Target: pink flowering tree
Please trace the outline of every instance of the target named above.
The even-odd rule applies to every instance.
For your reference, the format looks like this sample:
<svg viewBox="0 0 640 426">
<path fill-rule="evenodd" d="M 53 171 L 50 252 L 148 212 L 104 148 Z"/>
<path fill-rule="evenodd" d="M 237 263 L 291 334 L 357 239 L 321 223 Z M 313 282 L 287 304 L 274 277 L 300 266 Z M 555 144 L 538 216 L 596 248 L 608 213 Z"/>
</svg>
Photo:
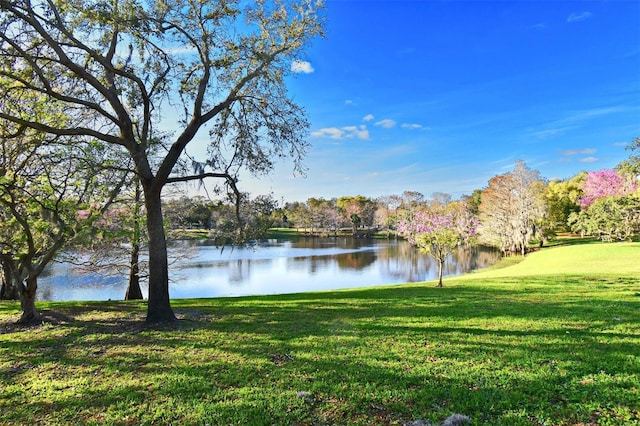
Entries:
<svg viewBox="0 0 640 426">
<path fill-rule="evenodd" d="M 426 210 L 415 212 L 411 220 L 403 221 L 398 224 L 398 233 L 423 252 L 428 254 L 438 262 L 438 287 L 442 287 L 443 267 L 450 254 L 459 246 L 464 243 L 468 243 L 476 234 L 478 223 L 476 219 L 470 216 L 453 212 L 437 213 Z"/>
<path fill-rule="evenodd" d="M 619 170 L 604 169 L 588 173 L 582 185 L 584 196 L 578 200 L 582 210 L 569 214 L 568 222 L 572 230 L 583 235 L 591 235 L 606 241 L 625 240 L 637 233 L 640 228 L 638 181 L 634 173 L 633 165 L 629 165 L 626 173 L 623 169 Z"/>
<path fill-rule="evenodd" d="M 589 172 L 582 186 L 584 194 L 579 201 L 580 206 L 582 210 L 586 210 L 597 200 L 609 196 L 622 196 L 630 194 L 634 192 L 639 188 L 637 182 L 632 176 L 609 169 L 603 169 L 601 170 Z"/>
</svg>

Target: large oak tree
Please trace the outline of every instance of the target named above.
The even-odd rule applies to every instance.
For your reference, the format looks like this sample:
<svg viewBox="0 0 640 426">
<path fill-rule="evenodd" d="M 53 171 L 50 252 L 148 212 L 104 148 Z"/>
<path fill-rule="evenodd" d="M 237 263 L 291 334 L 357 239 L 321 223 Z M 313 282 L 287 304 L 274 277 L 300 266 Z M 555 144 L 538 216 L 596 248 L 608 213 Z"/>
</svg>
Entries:
<svg viewBox="0 0 640 426">
<path fill-rule="evenodd" d="M 150 269 L 147 322 L 175 320 L 169 299 L 167 254 L 161 203 L 161 191 L 169 183 L 215 176 L 235 190 L 239 170 L 246 168 L 256 175 L 270 171 L 275 158 L 292 156 L 297 167 L 307 148 L 305 140 L 308 125 L 303 110 L 286 94 L 285 77 L 310 41 L 323 32 L 319 15 L 320 3 L 258 0 L 254 2 L 190 0 L 114 0 L 108 1 L 70 0 L 0 0 L 0 97 L 3 103 L 0 118 L 47 134 L 93 138 L 120 148 L 132 159 L 143 189 L 147 225 Z M 62 122 L 35 119 L 26 99 L 34 94 L 43 97 L 63 110 L 69 119 Z M 210 141 L 207 158 L 193 160 L 185 150 L 207 130 Z M 179 173 L 181 161 L 192 161 L 196 173 L 189 175 Z M 176 132 L 168 135 L 160 133 L 162 122 L 176 123 Z"/>
</svg>

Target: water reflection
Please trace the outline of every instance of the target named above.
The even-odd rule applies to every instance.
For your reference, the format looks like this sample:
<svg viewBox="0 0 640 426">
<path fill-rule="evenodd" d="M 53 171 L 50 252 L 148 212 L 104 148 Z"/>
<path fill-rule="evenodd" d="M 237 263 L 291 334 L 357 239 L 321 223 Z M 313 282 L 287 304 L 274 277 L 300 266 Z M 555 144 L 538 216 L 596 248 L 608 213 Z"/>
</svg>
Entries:
<svg viewBox="0 0 640 426">
<path fill-rule="evenodd" d="M 240 248 L 219 248 L 206 241 L 201 242 L 185 241 L 173 243 L 169 250 L 180 260 L 170 266 L 170 292 L 172 298 L 233 296 L 302 292 L 432 280 L 437 277 L 437 264 L 428 256 L 420 253 L 404 241 L 362 240 L 347 238 L 301 238 L 296 240 L 270 240 L 255 246 Z M 98 274 L 87 274 L 79 268 L 68 264 L 53 264 L 40 280 L 39 299 L 44 300 L 95 300 L 122 299 L 126 288 L 126 277 L 105 277 Z M 452 255 L 445 266 L 444 275 L 449 276 L 488 266 L 499 259 L 499 252 L 478 246 L 467 249 L 461 249 Z M 146 287 L 142 290 L 146 297 Z"/>
</svg>

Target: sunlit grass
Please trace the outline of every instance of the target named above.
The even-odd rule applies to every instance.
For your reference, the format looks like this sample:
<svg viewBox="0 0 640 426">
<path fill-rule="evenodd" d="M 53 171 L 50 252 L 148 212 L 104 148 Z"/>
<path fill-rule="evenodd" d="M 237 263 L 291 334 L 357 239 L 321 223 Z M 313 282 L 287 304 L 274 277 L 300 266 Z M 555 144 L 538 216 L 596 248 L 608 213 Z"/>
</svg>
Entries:
<svg viewBox="0 0 640 426">
<path fill-rule="evenodd" d="M 405 424 L 420 419 L 439 423 L 454 412 L 471 416 L 474 425 L 577 425 L 581 424 L 640 425 L 640 265 L 640 244 L 553 247 L 533 254 L 511 266 L 446 280 L 444 289 L 437 289 L 434 282 L 378 288 L 278 296 L 172 301 L 181 322 L 154 329 L 143 326 L 145 307 L 141 302 L 40 303 L 48 324 L 26 330 L 13 326 L 18 307 L 15 303 L 0 303 L 0 424 L 56 424 L 365 425 Z"/>
<path fill-rule="evenodd" d="M 622 243 L 597 243 L 551 247 L 546 249 L 531 253 L 526 256 L 526 262 L 520 262 L 523 258 L 519 256 L 508 257 L 503 260 L 504 264 L 468 275 L 470 278 L 487 277 L 514 276 L 545 275 L 573 275 L 577 274 L 590 275 L 638 276 L 640 272 L 640 243 L 620 242 Z M 503 268 L 505 264 L 511 266 L 507 269 Z"/>
</svg>

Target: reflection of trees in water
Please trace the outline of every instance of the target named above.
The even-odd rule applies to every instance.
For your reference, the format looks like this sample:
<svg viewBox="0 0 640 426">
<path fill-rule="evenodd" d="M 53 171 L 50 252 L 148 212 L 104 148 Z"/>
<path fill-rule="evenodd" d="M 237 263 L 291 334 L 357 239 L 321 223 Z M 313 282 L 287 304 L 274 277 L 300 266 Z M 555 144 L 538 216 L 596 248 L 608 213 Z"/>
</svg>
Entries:
<svg viewBox="0 0 640 426">
<path fill-rule="evenodd" d="M 37 300 L 41 301 L 60 300 L 69 300 L 69 294 L 82 300 L 88 297 L 101 300 L 112 299 L 124 299 L 128 282 L 130 254 L 128 245 L 124 245 L 118 249 L 111 250 L 107 253 L 99 250 L 66 251 L 59 254 L 54 262 L 48 265 L 40 276 L 38 282 Z M 188 279 L 188 273 L 183 273 L 182 269 L 189 266 L 189 260 L 198 254 L 198 247 L 191 242 L 172 241 L 168 250 L 169 274 L 169 283 L 174 284 Z M 140 256 L 140 285 L 143 295 L 147 294 L 148 286 L 146 279 L 148 275 L 148 253 L 143 250 Z M 211 266 L 204 263 L 203 268 Z M 114 294 L 115 290 L 120 294 Z"/>
<path fill-rule="evenodd" d="M 237 286 L 245 285 L 250 279 L 252 270 L 254 271 L 259 270 L 258 266 L 268 264 L 273 261 L 269 259 L 236 259 L 228 262 L 228 274 L 229 284 Z"/>
<path fill-rule="evenodd" d="M 336 266 L 340 269 L 351 270 L 360 270 L 375 263 L 377 255 L 374 250 L 366 250 L 343 253 L 336 253 L 331 249 L 344 250 L 358 250 L 372 245 L 371 240 L 361 239 L 356 239 L 349 237 L 303 237 L 290 240 L 289 248 L 294 249 L 317 250 L 325 249 L 326 255 L 308 255 L 286 258 L 286 270 L 306 271 L 312 274 Z M 240 284 L 247 281 L 251 272 L 250 263 L 241 262 L 253 262 L 253 265 L 269 261 L 261 260 L 237 260 L 229 263 L 229 282 Z M 267 242 L 264 246 L 278 245 Z M 206 261 L 202 266 L 207 267 Z"/>
<path fill-rule="evenodd" d="M 70 300 L 68 294 L 70 293 L 79 296 L 81 301 L 86 298 L 82 296 L 83 290 L 87 290 L 92 296 L 92 299 L 103 300 L 114 298 L 113 291 L 115 288 L 120 293 L 114 297 L 118 299 L 124 296 L 124 290 L 127 284 L 127 280 L 126 276 L 119 276 L 97 273 L 88 271 L 84 265 L 77 265 L 56 262 L 51 264 L 47 267 L 46 272 L 42 274 L 38 283 L 38 287 L 37 300 L 42 301 L 65 300 Z M 147 288 L 146 284 L 141 286 L 144 293 Z M 108 296 L 101 295 L 102 292 Z"/>
<path fill-rule="evenodd" d="M 462 247 L 452 254 L 450 258 L 447 262 L 448 267 L 446 272 L 450 275 L 455 274 L 460 274 L 489 266 L 497 262 L 501 257 L 500 251 L 493 248 L 482 246 L 473 246 L 469 247 Z"/>
<path fill-rule="evenodd" d="M 357 240 L 340 238 L 302 238 L 295 242 L 272 244 L 263 253 L 227 248 L 223 251 L 186 244 L 187 247 L 173 247 L 169 252 L 193 254 L 193 256 L 176 256 L 169 273 L 174 283 L 188 282 L 197 285 L 200 279 L 207 282 L 207 277 L 214 275 L 218 278 L 228 280 L 228 284 L 240 290 L 261 274 L 268 274 L 274 286 L 288 280 L 287 273 L 299 277 L 299 291 L 314 290 L 319 277 L 339 277 L 341 271 L 346 276 L 353 276 L 353 271 L 362 271 L 354 281 L 359 285 L 425 281 L 436 278 L 437 264 L 430 256 L 420 253 L 405 241 L 385 241 Z M 121 298 L 126 287 L 126 276 L 112 277 L 90 273 L 84 268 L 66 263 L 57 263 L 44 272 L 39 283 L 38 300 L 69 300 L 70 296 L 83 298 L 83 289 L 93 299 Z M 474 247 L 454 253 L 446 262 L 444 274 L 449 276 L 488 266 L 500 259 L 500 252 L 482 247 Z M 321 286 L 327 285 L 323 278 Z M 258 287 L 264 283 L 255 283 Z"/>
<path fill-rule="evenodd" d="M 361 270 L 375 263 L 377 258 L 376 253 L 373 251 L 361 251 L 322 256 L 292 257 L 288 259 L 287 266 L 287 270 L 306 270 L 311 273 L 328 269 L 330 266 L 335 265 L 342 270 Z"/>
<path fill-rule="evenodd" d="M 375 252 L 366 250 L 368 251 L 363 251 L 355 252 L 334 256 L 340 269 L 349 269 L 360 270 L 372 264 L 376 261 L 376 256 Z"/>
<path fill-rule="evenodd" d="M 366 246 L 371 245 L 371 241 L 366 239 L 356 239 L 349 237 L 306 237 L 304 238 L 299 238 L 293 241 L 292 247 L 302 249 L 315 249 L 337 247 L 344 249 L 358 249 Z"/>
<path fill-rule="evenodd" d="M 53 300 L 52 286 L 39 286 L 37 295 L 37 299 L 41 301 L 49 301 Z"/>
<path fill-rule="evenodd" d="M 428 280 L 436 277 L 437 271 L 437 264 L 430 256 L 421 253 L 406 242 L 401 241 L 396 244 L 383 249 L 377 253 L 378 259 L 381 269 L 384 274 L 400 281 L 412 282 Z M 471 247 L 461 247 L 450 256 L 444 266 L 443 275 L 457 275 L 488 266 L 500 260 L 500 251 L 482 246 L 473 246 Z"/>
<path fill-rule="evenodd" d="M 286 269 L 293 271 L 307 271 L 313 274 L 320 270 L 328 269 L 331 264 L 335 262 L 332 256 L 306 256 L 302 257 L 293 257 L 287 259 Z"/>
<path fill-rule="evenodd" d="M 241 285 L 244 281 L 249 279 L 250 276 L 251 260 L 236 259 L 238 260 L 228 262 L 228 277 L 230 285 Z"/>
<path fill-rule="evenodd" d="M 378 253 L 379 262 L 381 270 L 384 275 L 392 277 L 397 281 L 410 282 L 422 281 L 428 279 L 430 270 L 436 266 L 432 258 L 427 255 L 421 253 L 414 247 L 404 241 L 399 241 L 397 245 L 392 245 L 381 250 Z"/>
<path fill-rule="evenodd" d="M 194 268 L 213 271 L 213 272 L 226 269 L 229 285 L 242 286 L 249 282 L 252 271 L 255 272 L 259 266 L 271 263 L 273 261 L 269 259 L 234 259 L 234 260 L 210 262 L 204 262 L 192 263 L 188 265 L 189 270 Z M 184 275 L 183 280 L 187 281 L 190 277 L 187 269 Z"/>
</svg>

